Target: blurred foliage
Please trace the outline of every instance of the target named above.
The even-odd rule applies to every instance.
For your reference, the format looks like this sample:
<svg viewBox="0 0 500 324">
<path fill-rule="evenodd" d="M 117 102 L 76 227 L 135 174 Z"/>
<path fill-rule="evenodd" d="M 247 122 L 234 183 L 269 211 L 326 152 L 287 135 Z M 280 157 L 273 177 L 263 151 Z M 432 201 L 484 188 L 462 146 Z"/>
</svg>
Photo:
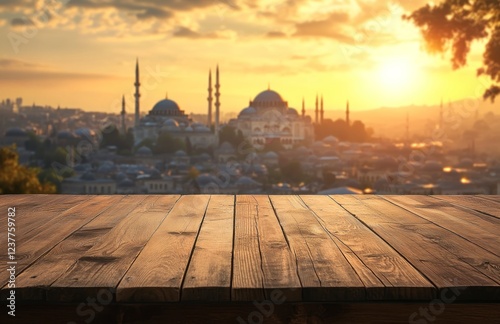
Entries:
<svg viewBox="0 0 500 324">
<path fill-rule="evenodd" d="M 483 55 L 483 65 L 477 69 L 477 75 L 486 75 L 494 82 L 483 94 L 484 99 L 489 99 L 493 102 L 496 96 L 500 94 L 500 2 L 496 0 L 446 0 L 438 4 L 427 4 L 404 18 L 412 21 L 420 29 L 428 50 L 435 53 L 441 53 L 451 50 L 452 55 L 451 59 L 453 70 L 466 65 L 472 42 L 476 40 L 487 39 Z"/>
<path fill-rule="evenodd" d="M 34 168 L 29 168 L 19 164 L 18 155 L 14 146 L 10 147 L 4 147 L 0 148 L 0 194 L 31 194 L 52 193 L 56 193 L 56 186 L 48 182 L 40 181 L 39 176 L 40 169 Z"/>
</svg>

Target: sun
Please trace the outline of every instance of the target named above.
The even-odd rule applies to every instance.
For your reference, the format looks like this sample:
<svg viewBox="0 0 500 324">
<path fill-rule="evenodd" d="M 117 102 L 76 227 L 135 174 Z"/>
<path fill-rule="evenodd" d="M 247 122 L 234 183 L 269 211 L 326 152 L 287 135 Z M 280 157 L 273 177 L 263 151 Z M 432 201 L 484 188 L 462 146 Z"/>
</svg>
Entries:
<svg viewBox="0 0 500 324">
<path fill-rule="evenodd" d="M 405 59 L 396 58 L 384 61 L 379 65 L 377 74 L 378 84 L 382 87 L 384 91 L 394 92 L 398 92 L 409 89 L 412 85 L 414 85 L 418 75 L 415 65 Z"/>
</svg>

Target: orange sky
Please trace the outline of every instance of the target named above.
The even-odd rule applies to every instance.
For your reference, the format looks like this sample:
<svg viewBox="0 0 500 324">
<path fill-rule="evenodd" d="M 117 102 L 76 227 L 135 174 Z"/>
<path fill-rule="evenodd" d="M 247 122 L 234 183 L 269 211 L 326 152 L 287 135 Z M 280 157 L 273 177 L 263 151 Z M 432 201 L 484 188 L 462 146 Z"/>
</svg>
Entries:
<svg viewBox="0 0 500 324">
<path fill-rule="evenodd" d="M 419 32 L 412 24 L 401 19 L 402 15 L 421 6 L 426 1 L 350 1 L 200 0 L 186 1 L 164 0 L 111 0 L 106 2 L 94 0 L 7 0 L 0 3 L 0 33 L 8 37 L 0 37 L 0 99 L 22 97 L 27 104 L 34 103 L 78 107 L 95 111 L 118 112 L 121 95 L 129 96 L 128 109 L 131 113 L 135 58 L 140 57 L 142 84 L 142 111 L 146 112 L 167 93 L 187 112 L 205 113 L 206 107 L 208 69 L 220 64 L 222 112 L 237 112 L 248 105 L 248 100 L 267 87 L 268 83 L 288 101 L 290 106 L 300 108 L 302 97 L 306 99 L 307 108 L 312 109 L 316 93 L 324 94 L 326 110 L 342 109 L 348 99 L 352 110 L 364 110 L 383 106 L 436 105 L 443 97 L 445 101 L 480 96 L 488 83 L 482 84 L 475 76 L 475 69 L 480 66 L 483 44 L 478 43 L 473 47 L 467 67 L 452 72 L 448 56 L 433 56 L 425 52 Z"/>
</svg>

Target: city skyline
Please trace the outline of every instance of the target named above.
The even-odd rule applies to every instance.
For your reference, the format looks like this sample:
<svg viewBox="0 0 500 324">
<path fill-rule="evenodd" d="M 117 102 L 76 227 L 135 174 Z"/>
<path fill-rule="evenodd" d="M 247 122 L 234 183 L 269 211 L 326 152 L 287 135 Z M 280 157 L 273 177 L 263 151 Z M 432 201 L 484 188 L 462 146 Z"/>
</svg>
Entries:
<svg viewBox="0 0 500 324">
<path fill-rule="evenodd" d="M 253 6 L 242 1 L 198 2 L 183 5 L 167 2 L 159 4 L 153 1 L 133 6 L 117 1 L 100 6 L 88 0 L 73 4 L 62 1 L 8 2 L 0 4 L 0 30 L 8 35 L 0 43 L 1 86 L 10 97 L 23 97 L 26 104 L 34 102 L 56 106 L 80 107 L 88 111 L 119 112 L 122 95 L 133 98 L 133 71 L 136 58 L 140 59 L 142 70 L 143 93 L 141 104 L 146 112 L 167 93 L 185 110 L 197 114 L 206 112 L 206 91 L 208 70 L 218 64 L 221 68 L 221 114 L 235 113 L 242 109 L 255 94 L 269 87 L 281 93 L 293 108 L 300 108 L 304 97 L 307 109 L 313 109 L 316 94 L 324 94 L 326 112 L 344 108 L 346 100 L 350 101 L 352 111 L 391 106 L 438 105 L 441 99 L 454 101 L 466 98 L 479 98 L 485 87 L 475 76 L 475 70 L 480 64 L 480 43 L 473 45 L 468 66 L 453 72 L 448 55 L 434 56 L 426 53 L 418 28 L 400 17 L 426 2 L 396 1 L 392 3 L 338 2 L 327 6 L 321 1 L 303 1 L 279 5 L 273 1 L 260 1 Z"/>
</svg>

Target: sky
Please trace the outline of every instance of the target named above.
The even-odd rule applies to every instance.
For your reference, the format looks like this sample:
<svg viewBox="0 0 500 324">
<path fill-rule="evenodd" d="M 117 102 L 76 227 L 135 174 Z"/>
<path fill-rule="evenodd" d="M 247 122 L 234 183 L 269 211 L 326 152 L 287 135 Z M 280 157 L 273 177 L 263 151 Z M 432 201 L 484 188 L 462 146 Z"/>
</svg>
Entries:
<svg viewBox="0 0 500 324">
<path fill-rule="evenodd" d="M 445 101 L 480 97 L 488 83 L 476 78 L 476 70 L 480 65 L 484 43 L 474 43 L 465 68 L 453 72 L 448 54 L 432 55 L 427 52 L 419 31 L 412 23 L 402 19 L 402 15 L 423 6 L 427 1 L 414 0 L 376 1 L 350 0 L 81 0 L 0 0 L 0 99 L 22 97 L 25 103 L 80 108 L 91 111 L 119 112 L 122 94 L 126 96 L 128 113 L 133 111 L 133 83 L 136 57 L 140 61 L 142 89 L 141 110 L 147 113 L 157 101 L 167 97 L 175 101 L 188 113 L 206 113 L 208 71 L 219 65 L 221 76 L 221 111 L 235 113 L 248 106 L 248 101 L 269 87 L 281 94 L 291 107 L 300 108 L 303 97 L 310 112 L 313 108 L 316 94 L 323 95 L 326 111 L 342 109 L 349 99 L 351 111 L 412 105 L 437 105 L 443 97 Z"/>
</svg>

